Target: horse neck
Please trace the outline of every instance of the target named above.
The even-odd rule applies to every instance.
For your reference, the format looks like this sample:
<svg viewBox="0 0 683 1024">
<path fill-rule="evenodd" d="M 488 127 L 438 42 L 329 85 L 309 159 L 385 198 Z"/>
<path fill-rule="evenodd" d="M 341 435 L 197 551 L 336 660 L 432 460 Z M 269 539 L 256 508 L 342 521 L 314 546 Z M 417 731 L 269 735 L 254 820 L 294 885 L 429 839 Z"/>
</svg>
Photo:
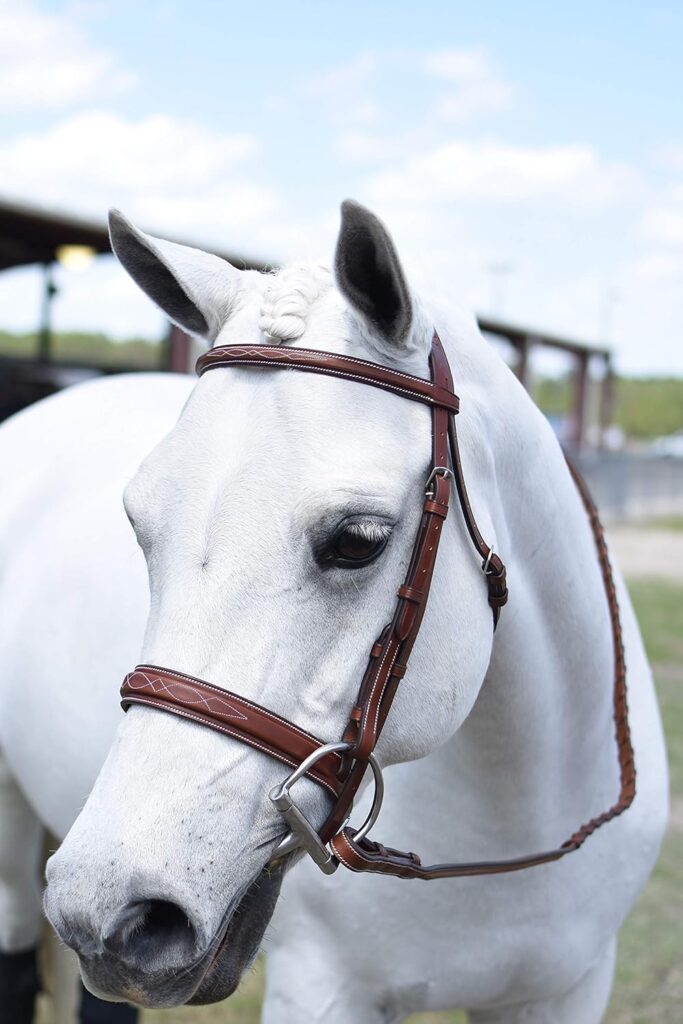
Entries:
<svg viewBox="0 0 683 1024">
<path fill-rule="evenodd" d="M 490 508 L 498 549 L 507 565 L 510 595 L 495 636 L 490 666 L 474 708 L 444 753 L 456 778 L 468 780 L 468 801 L 478 832 L 482 805 L 496 836 L 505 829 L 505 850 L 492 838 L 492 853 L 529 853 L 529 844 L 554 845 L 563 840 L 584 820 L 607 808 L 617 790 L 617 765 L 612 712 L 613 662 L 611 624 L 593 535 L 583 504 L 549 425 L 511 375 L 489 352 L 478 369 L 475 359 L 463 388 L 479 395 L 478 414 L 468 429 L 464 401 L 460 426 L 466 477 L 475 475 L 477 442 L 472 426 L 492 440 L 494 494 L 474 496 Z"/>
</svg>

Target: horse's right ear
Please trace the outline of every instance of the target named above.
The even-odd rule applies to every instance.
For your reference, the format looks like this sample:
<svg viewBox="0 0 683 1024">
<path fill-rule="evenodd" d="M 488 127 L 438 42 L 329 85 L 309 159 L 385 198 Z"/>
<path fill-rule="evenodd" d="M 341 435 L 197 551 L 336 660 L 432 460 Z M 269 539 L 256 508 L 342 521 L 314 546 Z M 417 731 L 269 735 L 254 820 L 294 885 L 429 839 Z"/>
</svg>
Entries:
<svg viewBox="0 0 683 1024">
<path fill-rule="evenodd" d="M 338 287 L 350 304 L 385 342 L 400 348 L 408 343 L 413 322 L 413 312 L 410 294 L 394 244 L 385 226 L 375 215 L 358 203 L 347 199 L 341 206 L 342 219 L 335 255 L 335 274 Z"/>
<path fill-rule="evenodd" d="M 109 224 L 112 249 L 125 269 L 142 290 L 176 323 L 185 331 L 213 342 L 229 315 L 240 286 L 240 271 L 218 256 L 187 246 L 152 237 L 139 230 L 117 210 L 110 210 Z"/>
</svg>

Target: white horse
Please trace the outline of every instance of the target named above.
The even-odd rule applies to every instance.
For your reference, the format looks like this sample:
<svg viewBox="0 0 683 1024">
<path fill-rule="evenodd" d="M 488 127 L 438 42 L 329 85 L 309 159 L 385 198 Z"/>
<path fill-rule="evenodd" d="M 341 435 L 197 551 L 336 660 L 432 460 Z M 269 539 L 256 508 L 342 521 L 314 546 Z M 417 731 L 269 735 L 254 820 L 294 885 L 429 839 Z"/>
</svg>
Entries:
<svg viewBox="0 0 683 1024">
<path fill-rule="evenodd" d="M 187 380 L 140 376 L 84 386 L 24 413 L 0 432 L 2 583 L 0 593 L 1 741 L 7 773 L 0 812 L 16 817 L 0 861 L 0 905 L 6 949 L 32 942 L 38 922 L 29 852 L 40 818 L 63 836 L 89 789 L 118 719 L 114 742 L 87 802 L 49 866 L 45 910 L 61 938 L 78 952 L 87 986 L 103 996 L 159 1007 L 228 996 L 255 955 L 279 894 L 283 870 L 267 868 L 284 828 L 266 794 L 285 774 L 276 761 L 238 742 L 150 708 L 116 712 L 115 682 L 132 663 L 145 612 L 144 571 L 116 502 L 116 491 L 190 394 L 178 421 L 126 487 L 125 505 L 147 563 L 151 600 L 140 660 L 185 671 L 241 693 L 329 742 L 340 737 L 373 641 L 389 616 L 413 545 L 429 453 L 429 412 L 421 406 L 355 383 L 305 374 L 226 368 L 205 375 L 191 392 Z M 334 277 L 320 267 L 294 266 L 275 276 L 237 271 L 216 257 L 146 236 L 117 215 L 112 220 L 113 247 L 134 279 L 180 325 L 212 343 L 287 344 L 361 356 L 425 377 L 432 329 L 437 323 L 461 395 L 460 433 L 465 473 L 478 521 L 508 564 L 511 596 L 494 637 L 482 574 L 456 504 L 447 521 L 425 620 L 376 753 L 388 771 L 386 803 L 377 831 L 383 842 L 439 860 L 488 859 L 552 847 L 613 802 L 619 786 L 612 709 L 613 647 L 604 588 L 586 515 L 551 430 L 514 377 L 481 338 L 472 320 L 426 308 L 408 291 L 393 245 L 381 223 L 359 206 L 344 204 Z M 270 936 L 264 1022 L 387 1024 L 421 1009 L 466 1008 L 475 1024 L 598 1024 L 611 990 L 617 932 L 653 867 L 667 818 L 666 763 L 652 679 L 627 593 L 619 580 L 638 786 L 633 806 L 562 861 L 513 874 L 424 883 L 339 872 L 328 879 L 307 861 L 291 870 Z M 321 787 L 302 779 L 296 796 L 310 820 L 320 825 L 329 805 Z M 355 568 L 342 555 L 350 546 L 364 553 Z"/>
</svg>

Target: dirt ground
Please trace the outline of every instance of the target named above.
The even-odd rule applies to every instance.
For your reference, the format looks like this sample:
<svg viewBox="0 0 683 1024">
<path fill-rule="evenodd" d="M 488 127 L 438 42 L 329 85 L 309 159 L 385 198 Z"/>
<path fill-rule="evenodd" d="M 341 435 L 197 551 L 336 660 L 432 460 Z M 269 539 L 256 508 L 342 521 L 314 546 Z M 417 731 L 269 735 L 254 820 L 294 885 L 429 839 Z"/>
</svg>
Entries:
<svg viewBox="0 0 683 1024">
<path fill-rule="evenodd" d="M 631 525 L 615 525 L 607 529 L 609 543 L 624 576 L 633 579 L 656 576 L 678 581 L 683 577 L 683 531 L 651 528 Z"/>
</svg>

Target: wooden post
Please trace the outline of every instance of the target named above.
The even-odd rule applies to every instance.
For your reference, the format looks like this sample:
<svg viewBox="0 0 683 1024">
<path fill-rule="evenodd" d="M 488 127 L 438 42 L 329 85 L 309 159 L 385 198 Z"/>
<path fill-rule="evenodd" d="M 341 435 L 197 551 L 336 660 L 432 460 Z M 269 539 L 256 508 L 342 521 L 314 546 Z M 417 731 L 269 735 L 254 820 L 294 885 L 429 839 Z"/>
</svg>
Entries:
<svg viewBox="0 0 683 1024">
<path fill-rule="evenodd" d="M 43 363 L 49 363 L 52 336 L 51 319 L 52 302 L 57 290 L 53 276 L 53 265 L 50 261 L 44 264 L 44 278 L 40 325 L 38 337 L 38 360 Z"/>
<path fill-rule="evenodd" d="M 185 373 L 190 372 L 191 346 L 191 339 L 183 330 L 174 324 L 170 324 L 167 339 L 167 354 L 166 367 L 170 372 Z"/>
<path fill-rule="evenodd" d="M 515 371 L 518 378 L 528 392 L 530 389 L 530 358 L 531 340 L 529 336 L 525 334 L 520 339 L 517 345 L 517 362 Z"/>
<path fill-rule="evenodd" d="M 612 424 L 614 416 L 615 388 L 615 375 L 613 369 L 610 355 L 606 354 L 604 358 L 604 365 L 605 369 L 601 387 L 600 408 L 600 448 L 604 447 L 604 439 L 606 431 Z"/>
<path fill-rule="evenodd" d="M 582 448 L 585 438 L 587 401 L 589 356 L 587 352 L 577 353 L 577 366 L 574 377 L 574 393 L 573 397 L 574 405 L 572 419 L 572 435 L 571 440 L 574 451 L 578 453 Z"/>
</svg>

